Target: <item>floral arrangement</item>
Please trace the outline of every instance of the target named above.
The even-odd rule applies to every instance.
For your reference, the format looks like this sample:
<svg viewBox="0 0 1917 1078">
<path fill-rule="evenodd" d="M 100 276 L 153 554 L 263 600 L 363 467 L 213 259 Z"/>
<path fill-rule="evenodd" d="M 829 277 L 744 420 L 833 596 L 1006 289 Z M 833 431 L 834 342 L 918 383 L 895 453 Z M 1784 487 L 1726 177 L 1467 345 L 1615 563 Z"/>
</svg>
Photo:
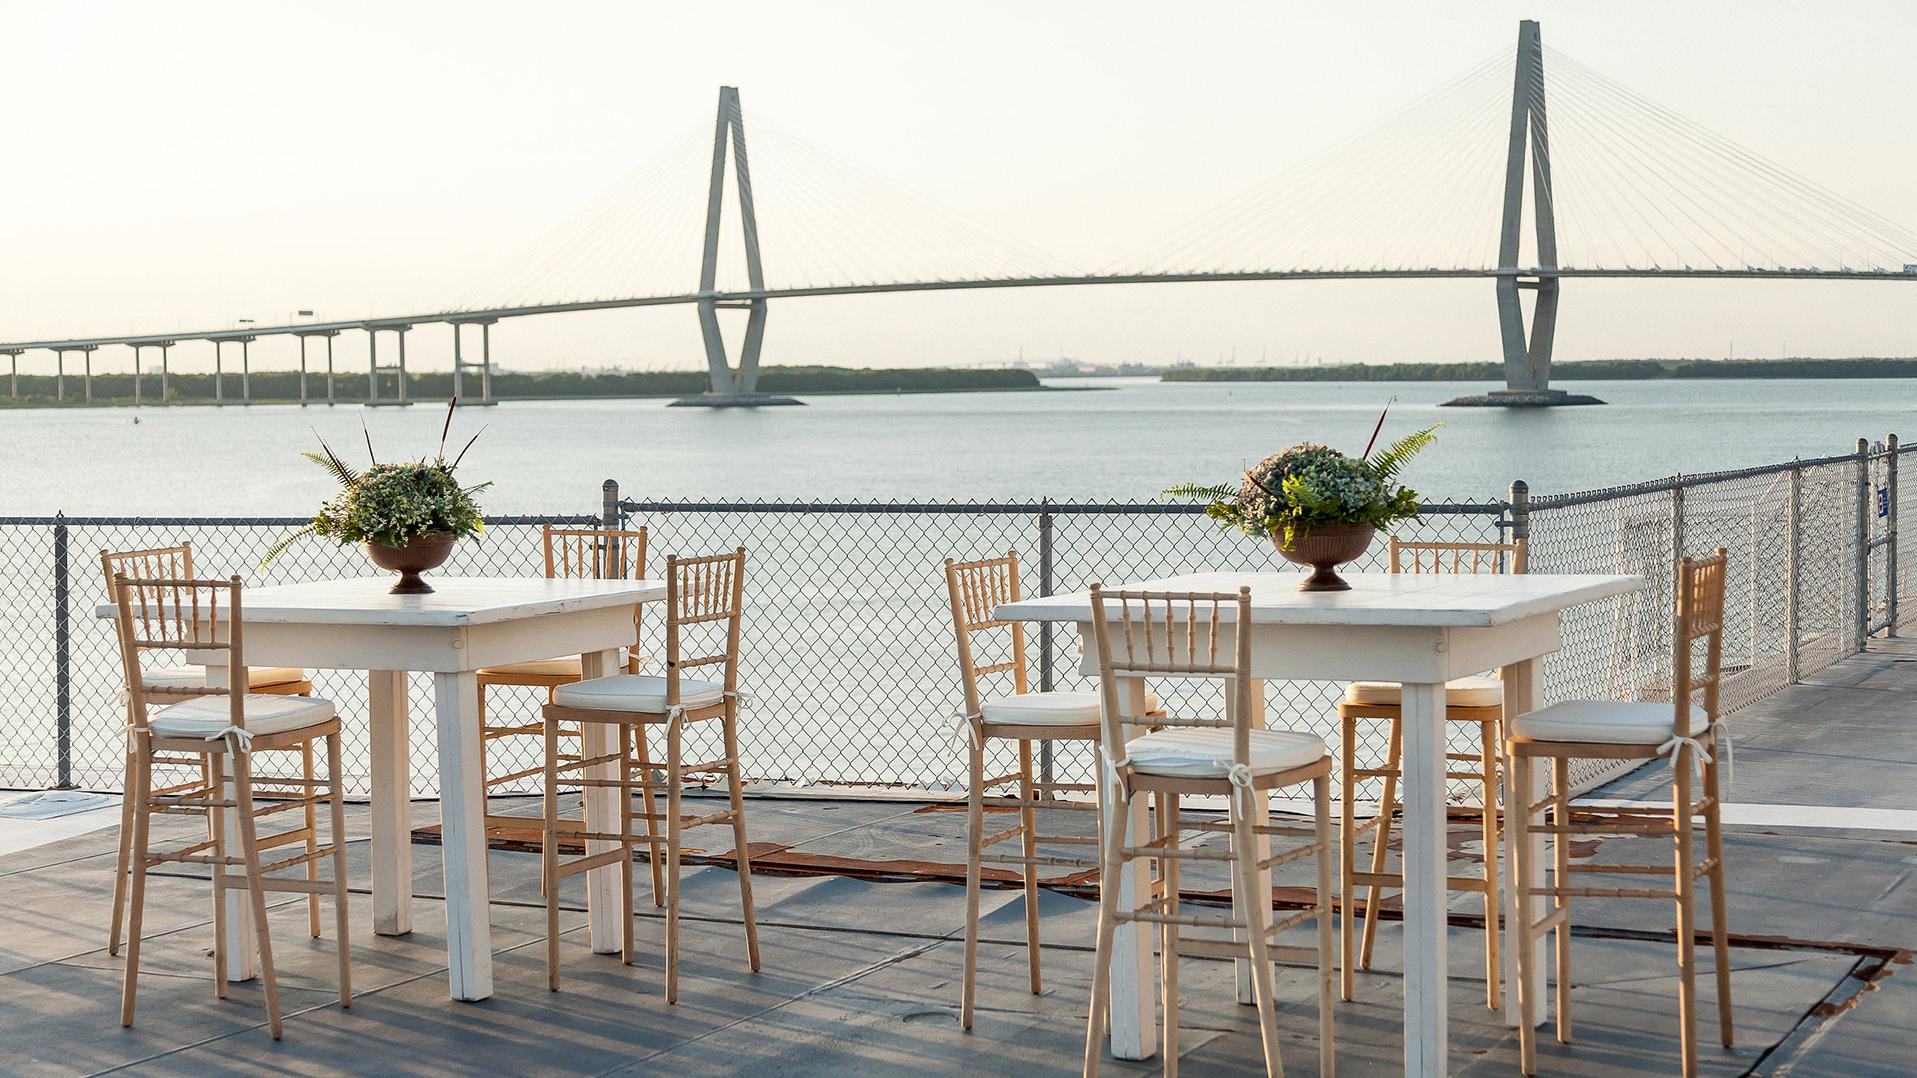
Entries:
<svg viewBox="0 0 1917 1078">
<path fill-rule="evenodd" d="M 302 455 L 326 469 L 340 485 L 340 491 L 321 506 L 312 523 L 280 541 L 270 551 L 262 565 L 270 563 L 294 543 L 311 535 L 327 538 L 342 546 L 363 543 L 400 548 L 421 537 L 445 535 L 458 539 L 479 534 L 485 530 L 475 495 L 492 484 L 486 483 L 464 488 L 455 477 L 456 468 L 480 434 L 476 433 L 449 464 L 443 454 L 457 398 L 450 401 L 438 451 L 433 459 L 381 464 L 374 454 L 369 433 L 366 437 L 370 466 L 363 472 L 350 466 L 321 438 L 319 451 L 306 451 Z"/>
<path fill-rule="evenodd" d="M 1333 524 L 1364 524 L 1381 529 L 1418 515 L 1419 495 L 1396 480 L 1404 465 L 1435 440 L 1436 425 L 1405 436 L 1374 455 L 1372 451 L 1385 418 L 1382 412 L 1364 453 L 1358 459 L 1322 445 L 1304 442 L 1267 457 L 1245 470 L 1239 484 L 1184 484 L 1167 489 L 1163 495 L 1207 502 L 1206 514 L 1228 528 L 1235 527 L 1246 535 L 1274 539 L 1286 551 L 1315 530 Z"/>
</svg>

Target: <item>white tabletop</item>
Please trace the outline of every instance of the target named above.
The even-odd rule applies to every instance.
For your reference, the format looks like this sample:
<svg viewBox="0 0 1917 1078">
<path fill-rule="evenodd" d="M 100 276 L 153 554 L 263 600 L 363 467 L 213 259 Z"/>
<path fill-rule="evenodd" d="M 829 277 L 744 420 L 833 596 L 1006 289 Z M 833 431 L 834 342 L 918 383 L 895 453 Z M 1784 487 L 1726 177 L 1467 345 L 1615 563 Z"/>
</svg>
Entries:
<svg viewBox="0 0 1917 1078">
<path fill-rule="evenodd" d="M 1107 590 L 1236 593 L 1241 586 L 1251 588 L 1253 624 L 1351 626 L 1492 627 L 1637 590 L 1648 584 L 1643 577 L 1611 575 L 1342 573 L 1353 588 L 1339 592 L 1299 592 L 1303 574 L 1214 572 L 1111 585 Z M 999 605 L 994 615 L 1002 620 L 1083 622 L 1090 619 L 1090 592 L 1074 592 Z M 1228 605 L 1222 613 L 1223 620 L 1235 620 L 1236 608 Z M 1184 604 L 1174 604 L 1173 618 L 1185 617 Z"/>
<path fill-rule="evenodd" d="M 549 579 L 536 577 L 486 577 L 428 576 L 433 593 L 397 595 L 389 593 L 397 577 L 385 576 L 309 582 L 245 589 L 242 604 L 246 623 L 372 625 L 453 628 L 537 617 L 553 613 L 615 607 L 662 600 L 666 593 L 664 580 Z M 118 615 L 116 605 L 104 602 L 96 607 L 96 616 L 109 619 Z"/>
</svg>

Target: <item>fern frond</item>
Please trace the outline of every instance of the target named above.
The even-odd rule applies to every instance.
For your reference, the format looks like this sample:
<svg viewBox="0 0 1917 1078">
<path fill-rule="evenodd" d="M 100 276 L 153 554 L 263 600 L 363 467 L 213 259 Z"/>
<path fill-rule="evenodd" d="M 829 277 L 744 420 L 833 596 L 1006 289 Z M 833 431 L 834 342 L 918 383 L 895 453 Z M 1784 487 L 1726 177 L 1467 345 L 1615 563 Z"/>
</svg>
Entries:
<svg viewBox="0 0 1917 1078">
<path fill-rule="evenodd" d="M 272 546 L 261 561 L 261 569 L 269 567 L 278 557 L 298 541 L 316 533 L 316 527 L 310 524 L 283 538 Z M 317 454 L 307 453 L 308 457 L 318 460 L 322 459 Z"/>
<path fill-rule="evenodd" d="M 1390 481 L 1414 458 L 1436 440 L 1436 432 L 1441 425 L 1435 424 L 1401 438 L 1366 461 L 1380 481 Z"/>
<path fill-rule="evenodd" d="M 339 458 L 322 439 L 321 444 L 323 452 L 304 451 L 302 455 L 327 470 L 342 487 L 350 488 L 358 482 L 359 475 Z"/>
<path fill-rule="evenodd" d="M 1235 497 L 1238 490 L 1237 485 L 1227 484 L 1206 485 L 1193 483 L 1174 485 L 1161 491 L 1161 497 L 1179 498 L 1197 501 L 1226 501 Z"/>
</svg>

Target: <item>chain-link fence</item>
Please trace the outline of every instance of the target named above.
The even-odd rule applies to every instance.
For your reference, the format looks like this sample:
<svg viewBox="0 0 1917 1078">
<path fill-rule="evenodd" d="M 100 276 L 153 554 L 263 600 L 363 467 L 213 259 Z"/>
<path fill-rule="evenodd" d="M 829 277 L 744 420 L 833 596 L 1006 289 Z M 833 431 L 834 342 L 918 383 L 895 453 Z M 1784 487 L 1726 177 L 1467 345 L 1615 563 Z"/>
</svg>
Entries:
<svg viewBox="0 0 1917 1078">
<path fill-rule="evenodd" d="M 630 524 L 647 526 L 652 549 L 702 551 L 744 546 L 750 551 L 744 677 L 753 700 L 742 746 L 756 776 L 796 786 L 843 784 L 952 788 L 962 785 L 964 757 L 953 737 L 961 699 L 941 563 L 1019 551 L 1024 595 L 1081 590 L 1094 581 L 1119 583 L 1211 570 L 1270 571 L 1277 557 L 1271 548 L 1222 531 L 1195 506 L 1045 502 L 1023 504 L 879 504 L 625 503 Z M 1330 682 L 1267 683 L 1268 721 L 1337 738 L 1335 704 L 1344 686 Z M 1424 517 L 1399 530 L 1405 538 L 1462 542 L 1499 542 L 1504 503 L 1426 505 Z M 1077 635 L 1070 628 L 1028 628 L 1033 683 L 1038 687 L 1090 691 L 1095 685 L 1079 672 Z M 1094 767 L 1089 745 L 1061 744 L 1040 758 L 1058 781 L 1090 782 Z M 1169 704 L 1212 708 L 1197 685 L 1163 685 Z M 1380 542 L 1353 568 L 1383 570 L 1384 545 Z M 1368 749 L 1382 756 L 1387 730 L 1371 723 Z"/>
<path fill-rule="evenodd" d="M 1855 454 L 1573 494 L 1513 500 L 1514 529 L 1531 540 L 1530 571 L 1548 573 L 1628 573 L 1647 577 L 1651 586 L 1608 604 L 1592 604 L 1566 611 L 1563 622 L 1564 647 L 1544 662 L 1547 700 L 1574 698 L 1670 699 L 1673 591 L 1678 558 L 1728 551 L 1722 706 L 1728 716 L 1858 651 L 1867 635 L 1891 627 L 1897 592 L 1907 584 L 1896 576 L 1896 438 L 1887 445 L 1860 445 Z M 1578 777 L 1585 786 L 1615 772 L 1594 760 Z"/>
<path fill-rule="evenodd" d="M 619 520 L 649 529 L 653 555 L 749 549 L 743 682 L 751 698 L 741 750 L 753 779 L 786 785 L 952 789 L 964 764 L 952 733 L 960 696 L 941 563 L 1018 550 L 1028 596 L 1205 570 L 1272 570 L 1274 553 L 1218 527 L 1194 507 L 1162 504 L 618 502 L 614 492 L 594 515 L 492 519 L 483 540 L 458 545 L 448 575 L 534 575 L 541 569 L 539 524 Z M 1864 637 L 1905 623 L 1913 551 L 1902 549 L 1896 439 L 1843 456 L 1575 494 L 1531 497 L 1521 483 L 1496 502 L 1436 504 L 1397 532 L 1406 539 L 1486 543 L 1520 535 L 1531 541 L 1530 572 L 1637 573 L 1653 585 L 1628 597 L 1567 612 L 1563 649 L 1545 660 L 1546 698 L 1669 699 L 1672 580 L 1677 556 L 1730 551 L 1725 707 L 1731 713 L 1860 649 Z M 123 721 L 113 632 L 93 615 L 105 592 L 96 552 L 192 541 L 200 573 L 240 572 L 254 585 L 361 575 L 367 567 L 359 551 L 303 543 L 263 570 L 262 554 L 300 518 L 54 518 L 0 519 L 0 787 L 119 787 Z M 1267 721 L 1335 739 L 1338 682 L 1268 682 Z M 348 671 L 317 671 L 314 691 L 336 702 L 345 720 L 351 788 L 366 792 L 364 676 Z M 1079 669 L 1076 634 L 1066 628 L 1032 627 L 1033 683 L 1065 690 L 1092 688 Z M 432 795 L 437 771 L 431 721 L 412 723 L 415 793 Z M 1044 761 L 1058 781 L 1088 781 L 1093 765 L 1086 746 L 1060 745 Z M 539 744 L 531 738 L 493 742 L 496 774 L 536 766 Z M 488 711 L 533 716 L 543 692 L 499 686 L 488 691 Z M 411 695 L 415 716 L 432 715 L 431 677 L 415 675 Z M 1173 706 L 1212 707 L 1193 687 L 1170 687 Z M 660 655 L 661 618 L 647 618 L 642 655 Z M 1385 728 L 1371 723 L 1359 755 L 1383 754 Z M 1353 567 L 1383 569 L 1383 543 Z"/>
<path fill-rule="evenodd" d="M 260 565 L 269 549 L 309 518 L 104 518 L 58 516 L 35 518 L 0 518 L 0 751 L 0 788 L 68 786 L 116 790 L 122 784 L 124 711 L 118 649 L 111 623 L 96 618 L 96 608 L 107 599 L 99 552 L 191 543 L 197 576 L 241 575 L 252 586 L 365 575 L 369 567 L 362 552 L 312 540 L 293 545 L 267 568 Z M 457 544 L 445 572 L 466 575 L 537 575 L 544 569 L 540 524 L 596 524 L 596 516 L 490 517 L 482 540 Z M 320 669 L 313 674 L 315 693 L 338 703 L 344 719 L 346 754 L 355 792 L 366 791 L 366 687 L 363 673 Z M 415 722 L 411 731 L 416 777 L 423 762 L 427 780 L 415 792 L 431 793 L 435 742 L 431 722 Z M 410 695 L 413 714 L 430 716 L 434 707 L 431 675 L 413 675 Z"/>
</svg>

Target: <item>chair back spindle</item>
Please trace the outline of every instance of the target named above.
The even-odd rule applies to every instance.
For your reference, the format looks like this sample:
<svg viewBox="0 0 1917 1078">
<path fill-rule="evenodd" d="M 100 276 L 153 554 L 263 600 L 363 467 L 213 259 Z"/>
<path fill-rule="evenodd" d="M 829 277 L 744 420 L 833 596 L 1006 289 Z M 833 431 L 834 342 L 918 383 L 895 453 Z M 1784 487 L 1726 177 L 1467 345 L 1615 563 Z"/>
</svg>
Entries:
<svg viewBox="0 0 1917 1078">
<path fill-rule="evenodd" d="M 1505 544 L 1486 544 L 1400 540 L 1395 534 L 1387 540 L 1389 572 L 1415 574 L 1524 574 L 1527 570 L 1528 542 L 1521 538 Z"/>
<path fill-rule="evenodd" d="M 643 578 L 646 563 L 647 529 L 561 528 L 546 524 L 542 529 L 546 578 L 552 579 L 613 579 L 626 580 Z"/>
<path fill-rule="evenodd" d="M 642 580 L 646 573 L 648 529 L 560 528 L 549 524 L 541 526 L 545 576 L 549 579 L 595 579 Z M 640 673 L 642 662 L 639 646 L 643 630 L 643 608 L 634 606 L 634 646 L 627 650 L 626 670 L 630 673 Z"/>
<path fill-rule="evenodd" d="M 967 715 L 979 715 L 983 700 L 980 678 L 1010 673 L 1015 694 L 1028 693 L 1023 623 L 999 620 L 993 614 L 999 605 L 1020 600 L 1018 556 L 1014 549 L 1002 557 L 960 563 L 947 558 L 944 565 Z M 980 634 L 996 634 L 1001 630 L 1008 637 L 1007 660 L 979 665 L 974 640 Z"/>
<path fill-rule="evenodd" d="M 122 574 L 135 579 L 190 580 L 194 577 L 191 542 L 182 541 L 179 545 L 114 552 L 103 549 L 99 552 L 107 600 L 111 603 L 116 597 L 116 578 Z M 185 697 L 200 694 L 184 690 L 152 689 L 164 695 Z M 208 660 L 208 656 L 189 652 L 186 660 L 203 666 Z"/>
<path fill-rule="evenodd" d="M 679 705 L 681 677 L 686 671 L 722 664 L 724 687 L 729 699 L 737 697 L 745 559 L 744 547 L 731 553 L 687 558 L 668 556 L 666 578 L 667 595 L 666 676 L 668 706 Z M 719 651 L 691 651 L 711 647 L 712 633 L 700 633 L 697 626 L 724 623 L 724 642 Z"/>
<path fill-rule="evenodd" d="M 197 686 L 190 696 L 226 696 L 229 701 L 229 724 L 244 731 L 244 690 L 235 692 L 230 686 L 249 685 L 242 644 L 242 580 L 236 575 L 226 580 L 202 580 L 178 578 L 132 578 L 120 572 L 114 576 L 112 590 L 118 610 L 116 622 L 133 725 L 147 726 L 148 697 L 154 693 L 144 684 L 142 656 L 151 652 L 226 653 L 228 686 Z"/>
<path fill-rule="evenodd" d="M 1233 732 L 1233 764 L 1249 765 L 1250 730 L 1263 727 L 1263 715 L 1254 711 L 1250 672 L 1251 660 L 1251 596 L 1249 586 L 1232 593 L 1109 591 L 1094 583 L 1090 589 L 1093 645 L 1100 668 L 1103 748 L 1110 760 L 1124 760 L 1128 726 L 1230 728 Z M 1216 677 L 1226 679 L 1228 712 L 1224 719 L 1186 717 L 1167 712 L 1150 716 L 1126 714 L 1118 689 L 1118 679 L 1148 679 L 1156 677 Z M 1222 631 L 1228 619 L 1233 629 L 1229 636 Z"/>
<path fill-rule="evenodd" d="M 1718 719 L 1725 595 L 1728 557 L 1725 548 L 1718 548 L 1711 557 L 1681 559 L 1678 574 L 1679 586 L 1675 616 L 1673 677 L 1674 731 L 1682 737 L 1701 732 L 1694 715 L 1694 705 L 1702 707 L 1706 729 Z"/>
</svg>

